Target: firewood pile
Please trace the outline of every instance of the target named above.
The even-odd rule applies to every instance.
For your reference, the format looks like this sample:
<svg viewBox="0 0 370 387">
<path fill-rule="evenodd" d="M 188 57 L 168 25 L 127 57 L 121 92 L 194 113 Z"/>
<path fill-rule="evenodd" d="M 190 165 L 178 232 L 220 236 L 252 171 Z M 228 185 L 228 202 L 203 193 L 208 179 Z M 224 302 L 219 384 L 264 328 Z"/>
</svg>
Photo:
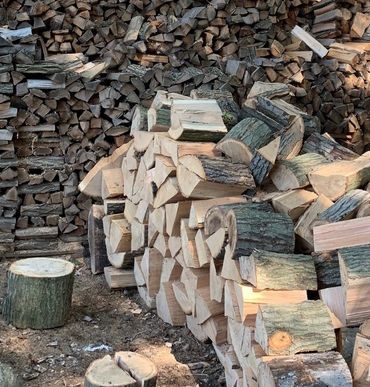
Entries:
<svg viewBox="0 0 370 387">
<path fill-rule="evenodd" d="M 324 382 L 329 386 L 353 386 L 350 368 L 353 346 L 343 345 L 349 333 L 354 337 L 358 326 L 370 318 L 369 290 L 370 266 L 368 261 L 370 236 L 369 152 L 359 155 L 335 141 L 328 133 L 321 134 L 319 121 L 287 101 L 291 90 L 284 84 L 255 82 L 241 110 L 239 121 L 228 131 L 224 121 L 225 113 L 216 99 L 205 98 L 194 89 L 190 97 L 165 91 L 158 92 L 148 110 L 137 110 L 131 129 L 133 139 L 96 164 L 79 185 L 80 191 L 89 196 L 100 196 L 104 205 L 92 207 L 89 226 L 92 269 L 97 273 L 103 271 L 111 289 L 136 286 L 144 302 L 166 322 L 175 326 L 186 325 L 199 341 L 211 340 L 224 369 L 228 386 L 279 386 L 289 380 L 300 386 L 307 380 L 312 384 Z M 369 331 L 363 327 L 357 335 L 352 370 L 359 383 L 367 378 Z"/>
<path fill-rule="evenodd" d="M 210 2 L 133 0 L 129 1 L 43 1 L 3 0 L 0 9 L 0 123 L 0 210 L 1 250 L 8 256 L 23 257 L 49 255 L 50 246 L 56 255 L 81 254 L 81 242 L 85 242 L 89 208 L 93 201 L 77 191 L 77 185 L 101 157 L 112 154 L 116 148 L 129 141 L 129 128 L 140 129 L 149 121 L 155 129 L 167 127 L 169 118 L 167 110 L 149 110 L 156 94 L 160 90 L 187 96 L 194 92 L 197 98 L 216 98 L 222 110 L 225 124 L 229 130 L 243 118 L 240 107 L 256 82 L 285 84 L 283 97 L 305 113 L 316 117 L 315 127 L 319 125 L 335 139 L 359 154 L 368 149 L 368 80 L 369 20 L 366 3 L 313 2 L 308 0 L 255 2 L 244 0 L 214 0 Z M 267 85 L 265 97 L 272 92 Z M 263 101 L 257 101 L 263 113 Z M 312 39 L 305 30 L 321 41 Z"/>
</svg>

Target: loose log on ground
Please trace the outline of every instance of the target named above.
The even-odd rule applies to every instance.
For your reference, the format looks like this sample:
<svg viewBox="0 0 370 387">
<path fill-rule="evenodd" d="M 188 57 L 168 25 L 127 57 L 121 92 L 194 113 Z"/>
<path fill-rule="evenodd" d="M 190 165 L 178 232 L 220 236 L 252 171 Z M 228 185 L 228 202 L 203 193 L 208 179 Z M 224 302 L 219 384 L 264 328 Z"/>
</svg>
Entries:
<svg viewBox="0 0 370 387">
<path fill-rule="evenodd" d="M 6 321 L 18 328 L 45 329 L 53 328 L 61 326 L 65 324 L 69 316 L 72 298 L 74 275 L 74 264 L 63 260 L 48 258 L 32 258 L 20 260 L 12 264 L 8 271 L 8 283 L 7 294 L 3 303 L 3 316 Z"/>
<path fill-rule="evenodd" d="M 88 368 L 85 374 L 84 387 L 99 387 L 103 386 L 122 387 L 136 387 L 136 380 L 131 377 L 128 373 L 119 367 L 111 357 L 108 355 L 100 359 L 93 361 Z"/>
<path fill-rule="evenodd" d="M 336 347 L 336 342 L 335 335 L 330 315 L 326 306 L 320 301 L 306 301 L 300 304 L 261 305 L 257 314 L 255 338 L 268 355 L 292 355 L 301 352 L 311 352 L 316 351 L 321 352 L 328 351 Z"/>
<path fill-rule="evenodd" d="M 122 351 L 120 352 L 116 352 L 114 356 L 114 360 L 119 367 L 123 370 L 129 373 L 136 381 L 141 387 L 155 387 L 156 385 L 157 374 L 158 374 L 157 368 L 153 362 L 146 357 L 140 354 L 135 352 Z"/>
</svg>

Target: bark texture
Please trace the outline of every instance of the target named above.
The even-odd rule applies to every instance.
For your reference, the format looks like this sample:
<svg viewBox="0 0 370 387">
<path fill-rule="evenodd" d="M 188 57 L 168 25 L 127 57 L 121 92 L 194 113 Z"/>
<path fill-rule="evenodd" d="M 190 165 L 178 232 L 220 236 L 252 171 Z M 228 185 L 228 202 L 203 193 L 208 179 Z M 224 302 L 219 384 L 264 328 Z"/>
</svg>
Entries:
<svg viewBox="0 0 370 387">
<path fill-rule="evenodd" d="M 268 355 L 291 355 L 302 352 L 321 352 L 328 351 L 336 347 L 336 341 L 335 334 L 330 315 L 327 308 L 322 301 L 306 301 L 299 304 L 260 305 L 256 320 L 256 326 L 255 339 L 261 346 Z"/>
<path fill-rule="evenodd" d="M 236 259 L 243 255 L 249 255 L 254 249 L 258 249 L 277 252 L 293 253 L 295 244 L 294 231 L 294 226 L 292 221 L 288 215 L 269 212 L 255 206 L 251 207 L 247 204 L 229 211 L 228 216 L 228 230 L 229 242 L 233 258 Z"/>
<path fill-rule="evenodd" d="M 12 265 L 8 272 L 8 287 L 6 296 L 3 305 L 3 316 L 6 321 L 18 328 L 47 329 L 63 326 L 68 319 L 71 305 L 74 279 L 74 265 L 68 264 L 68 270 L 58 274 L 62 260 L 42 258 L 28 259 L 30 265 L 38 265 L 42 261 L 47 261 L 48 269 L 50 276 L 38 276 L 28 275 L 27 270 L 18 271 L 18 262 L 24 263 L 25 260 L 19 261 Z"/>
</svg>

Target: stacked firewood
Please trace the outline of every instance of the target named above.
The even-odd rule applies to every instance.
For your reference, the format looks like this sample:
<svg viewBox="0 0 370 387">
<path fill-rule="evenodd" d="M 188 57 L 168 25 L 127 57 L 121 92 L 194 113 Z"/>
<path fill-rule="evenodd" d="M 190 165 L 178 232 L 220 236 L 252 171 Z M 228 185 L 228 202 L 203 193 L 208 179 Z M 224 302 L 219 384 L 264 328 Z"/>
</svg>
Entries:
<svg viewBox="0 0 370 387">
<path fill-rule="evenodd" d="M 211 340 L 225 370 L 228 385 L 280 385 L 280 380 L 293 377 L 297 380 L 323 380 L 324 374 L 331 370 L 326 383 L 331 386 L 351 386 L 352 381 L 348 366 L 340 353 L 332 350 L 341 347 L 340 342 L 352 329 L 370 317 L 370 306 L 365 295 L 369 290 L 368 250 L 369 238 L 369 194 L 365 187 L 370 180 L 368 152 L 360 156 L 339 144 L 328 134 L 320 134 L 317 120 L 280 97 L 286 95 L 286 85 L 255 83 L 241 112 L 241 120 L 227 133 L 222 109 L 216 100 L 200 98 L 194 90 L 192 98 L 160 91 L 147 112 L 137 109 L 135 124 L 131 127 L 133 140 L 117 149 L 109 158 L 100 160 L 79 186 L 82 193 L 103 198 L 104 204 L 92 223 L 94 235 L 104 234 L 107 255 L 102 258 L 112 265 L 104 268 L 100 254 L 92 254 L 93 266 L 104 270 L 110 288 L 131 287 L 137 285 L 139 293 L 148 306 L 154 308 L 164 321 L 173 325 L 186 325 L 200 341 Z"/>
<path fill-rule="evenodd" d="M 341 143 L 360 153 L 369 143 L 368 95 L 367 64 L 368 44 L 361 39 L 367 39 L 366 5 L 342 5 L 340 19 L 331 1 L 312 4 L 308 1 L 282 1 L 254 2 L 234 0 L 206 2 L 136 1 L 89 2 L 72 0 L 67 2 L 15 1 L 6 0 L 1 13 L 0 46 L 1 81 L 0 86 L 2 127 L 7 130 L 1 147 L 7 146 L 4 158 L 10 156 L 13 146 L 18 160 L 8 161 L 0 168 L 1 196 L 5 201 L 1 208 L 0 225 L 7 250 L 23 250 L 18 256 L 32 255 L 32 244 L 22 242 L 25 227 L 44 228 L 39 237 L 59 235 L 66 242 L 83 241 L 91 201 L 77 192 L 77 185 L 98 160 L 128 141 L 128 133 L 132 123 L 135 130 L 141 129 L 156 92 L 163 90 L 188 96 L 196 88 L 196 98 L 217 98 L 222 110 L 225 124 L 229 129 L 241 119 L 239 107 L 244 103 L 245 95 L 259 82 L 273 82 L 284 83 L 283 95 L 305 112 L 317 116 L 322 127 Z M 314 33 L 315 26 L 333 22 L 331 14 L 341 26 L 343 43 L 336 43 L 330 34 L 326 36 Z M 155 116 L 151 108 L 148 121 L 157 129 L 169 119 L 163 109 Z M 299 33 L 290 33 L 296 23 L 309 27 L 321 43 Z M 15 229 L 19 229 L 18 247 L 13 244 Z M 262 112 L 264 102 L 257 101 Z"/>
</svg>

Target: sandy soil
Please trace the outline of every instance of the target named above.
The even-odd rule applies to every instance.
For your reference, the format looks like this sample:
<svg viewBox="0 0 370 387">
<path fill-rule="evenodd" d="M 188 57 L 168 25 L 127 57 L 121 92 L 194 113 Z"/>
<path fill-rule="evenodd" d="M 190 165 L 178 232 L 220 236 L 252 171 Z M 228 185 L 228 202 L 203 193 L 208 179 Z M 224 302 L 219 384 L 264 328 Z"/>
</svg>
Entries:
<svg viewBox="0 0 370 387">
<path fill-rule="evenodd" d="M 23 379 L 26 387 L 37 386 L 82 386 L 85 370 L 92 361 L 105 355 L 124 350 L 136 351 L 149 357 L 155 362 L 159 370 L 158 386 L 175 386 L 179 387 L 192 386 L 222 386 L 224 380 L 221 366 L 218 362 L 211 344 L 198 343 L 187 328 L 174 328 L 160 320 L 154 312 L 150 311 L 141 303 L 136 290 L 124 291 L 111 291 L 107 288 L 103 275 L 93 276 L 81 261 L 76 263 L 78 268 L 75 280 L 72 314 L 67 324 L 61 328 L 39 331 L 27 329 L 20 330 L 8 325 L 0 317 L 0 361 L 9 364 Z M 6 289 L 6 268 L 10 265 L 11 261 L 2 261 L 0 265 L 0 303 L 2 302 Z M 88 346 L 102 344 L 102 350 L 90 352 Z"/>
</svg>

